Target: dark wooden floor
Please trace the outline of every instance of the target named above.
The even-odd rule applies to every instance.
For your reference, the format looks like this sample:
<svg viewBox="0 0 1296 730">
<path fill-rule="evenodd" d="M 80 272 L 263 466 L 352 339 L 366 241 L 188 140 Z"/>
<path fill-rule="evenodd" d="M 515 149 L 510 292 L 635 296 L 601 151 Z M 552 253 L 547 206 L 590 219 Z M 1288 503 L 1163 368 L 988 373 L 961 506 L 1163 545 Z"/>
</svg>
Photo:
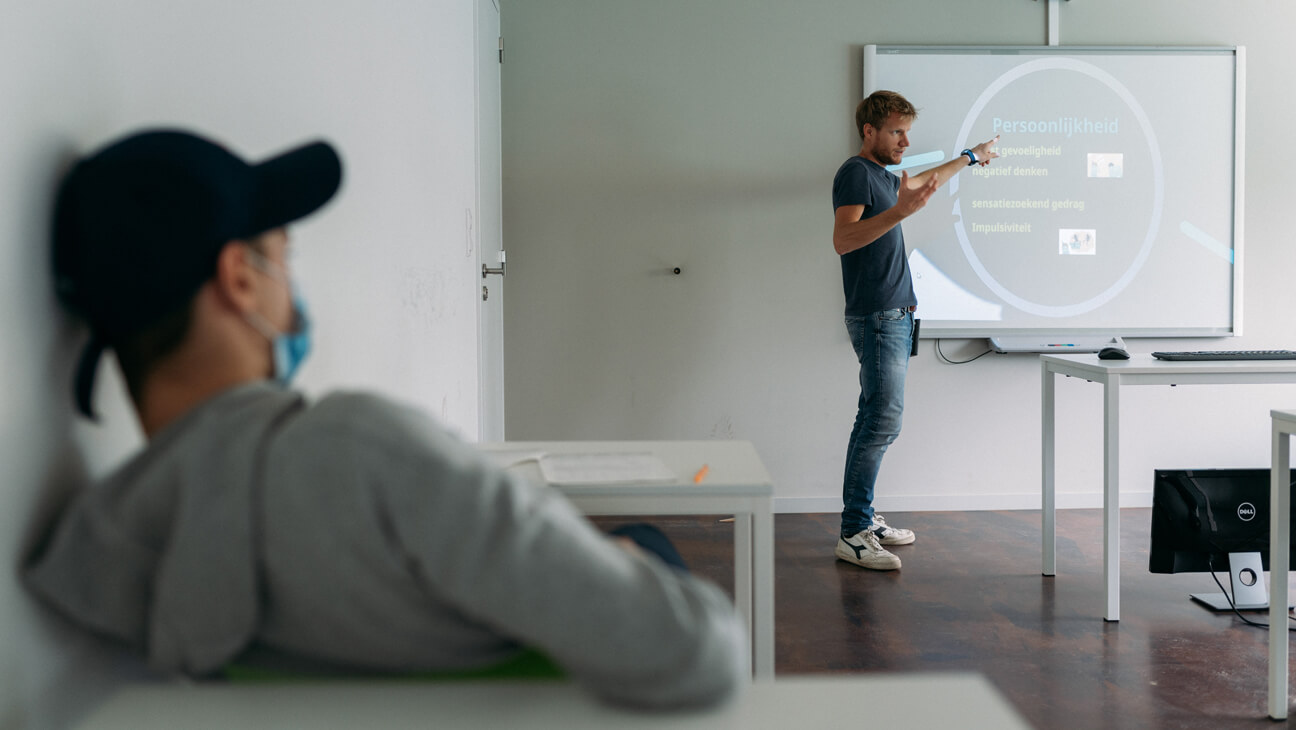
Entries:
<svg viewBox="0 0 1296 730">
<path fill-rule="evenodd" d="M 888 513 L 889 523 L 916 530 L 917 543 L 892 549 L 905 564 L 901 572 L 873 572 L 833 559 L 838 517 L 834 514 L 781 514 L 776 516 L 776 674 L 973 670 L 986 676 L 1032 725 L 1042 728 L 1233 728 L 1282 726 L 1267 719 L 1267 631 L 1247 626 L 1231 614 L 1213 614 L 1187 599 L 1189 593 L 1218 591 L 1209 574 L 1154 575 L 1147 572 L 1150 509 L 1122 509 L 1122 620 L 1112 623 L 1102 621 L 1102 516 L 1100 510 L 1065 510 L 1058 513 L 1058 575 L 1041 576 L 1041 520 L 1039 511 Z M 732 593 L 732 526 L 710 517 L 652 517 L 674 541 L 695 573 L 711 578 Z M 605 527 L 624 520 L 598 518 Z M 1247 614 L 1265 623 L 1266 613 Z"/>
</svg>

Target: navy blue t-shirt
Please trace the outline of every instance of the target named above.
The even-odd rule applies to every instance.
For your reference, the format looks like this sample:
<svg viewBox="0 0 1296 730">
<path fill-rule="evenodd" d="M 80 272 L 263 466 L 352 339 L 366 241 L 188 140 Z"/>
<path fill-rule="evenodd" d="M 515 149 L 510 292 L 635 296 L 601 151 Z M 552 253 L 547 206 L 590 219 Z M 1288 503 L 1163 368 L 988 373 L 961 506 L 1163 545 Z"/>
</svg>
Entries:
<svg viewBox="0 0 1296 730">
<path fill-rule="evenodd" d="M 896 225 L 872 243 L 840 256 L 847 316 L 861 316 L 881 310 L 910 307 L 917 304 L 907 263 L 901 225 Z M 836 174 L 833 185 L 833 210 L 845 205 L 864 205 L 860 220 L 872 217 L 894 206 L 897 201 L 900 179 L 875 162 L 856 156 L 844 162 Z"/>
</svg>

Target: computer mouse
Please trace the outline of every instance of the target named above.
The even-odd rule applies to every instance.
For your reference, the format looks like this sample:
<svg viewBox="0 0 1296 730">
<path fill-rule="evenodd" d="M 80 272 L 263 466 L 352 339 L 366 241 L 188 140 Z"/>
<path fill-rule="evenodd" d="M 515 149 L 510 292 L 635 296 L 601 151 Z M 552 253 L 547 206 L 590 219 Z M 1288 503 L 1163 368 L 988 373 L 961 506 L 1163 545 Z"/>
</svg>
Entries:
<svg viewBox="0 0 1296 730">
<path fill-rule="evenodd" d="M 1126 360 L 1130 358 L 1129 353 L 1124 349 L 1117 347 L 1105 347 L 1100 350 L 1098 354 L 1098 359 L 1109 360 Z"/>
</svg>

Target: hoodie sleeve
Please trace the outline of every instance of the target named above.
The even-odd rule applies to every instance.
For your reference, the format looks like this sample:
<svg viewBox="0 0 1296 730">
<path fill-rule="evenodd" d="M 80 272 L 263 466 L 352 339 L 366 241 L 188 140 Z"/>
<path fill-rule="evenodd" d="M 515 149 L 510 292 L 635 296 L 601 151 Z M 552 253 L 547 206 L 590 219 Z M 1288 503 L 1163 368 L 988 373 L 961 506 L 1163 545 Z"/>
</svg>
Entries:
<svg viewBox="0 0 1296 730">
<path fill-rule="evenodd" d="M 396 435 L 368 452 L 373 468 L 389 475 L 376 484 L 395 548 L 430 592 L 502 635 L 544 652 L 596 695 L 612 703 L 649 708 L 669 708 L 713 704 L 727 697 L 749 677 L 746 630 L 731 601 L 715 585 L 666 565 L 654 556 L 629 553 L 596 529 L 553 487 L 529 484 L 513 477 L 415 411 L 360 400 L 342 405 L 351 423 L 367 423 Z"/>
</svg>

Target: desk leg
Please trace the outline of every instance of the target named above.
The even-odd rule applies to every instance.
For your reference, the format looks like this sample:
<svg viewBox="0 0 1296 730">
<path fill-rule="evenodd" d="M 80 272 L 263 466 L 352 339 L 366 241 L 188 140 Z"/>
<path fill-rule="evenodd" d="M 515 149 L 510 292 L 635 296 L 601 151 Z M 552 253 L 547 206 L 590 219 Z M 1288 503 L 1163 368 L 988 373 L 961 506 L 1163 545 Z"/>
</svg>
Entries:
<svg viewBox="0 0 1296 730">
<path fill-rule="evenodd" d="M 752 512 L 753 527 L 752 531 L 754 600 L 752 606 L 752 640 L 754 664 L 754 677 L 759 678 L 773 679 L 775 674 L 774 583 L 774 522 L 770 504 L 766 501 Z"/>
<path fill-rule="evenodd" d="M 1271 627 L 1285 627 L 1288 623 L 1287 612 L 1290 559 L 1288 547 L 1290 527 L 1290 435 L 1282 431 L 1276 422 L 1272 425 L 1270 570 L 1269 621 Z M 1287 718 L 1288 700 L 1288 631 L 1270 629 L 1269 634 L 1269 653 L 1268 714 L 1274 721 Z"/>
<path fill-rule="evenodd" d="M 753 595 L 754 556 L 752 534 L 753 515 L 749 513 L 739 513 L 734 515 L 734 596 L 736 606 L 748 626 L 749 634 L 753 639 L 752 647 L 753 655 L 753 671 L 755 671 L 754 653 L 756 649 L 754 640 L 755 634 Z"/>
<path fill-rule="evenodd" d="M 1048 364 L 1041 362 L 1042 394 L 1042 426 L 1041 430 L 1042 476 L 1042 574 L 1049 576 L 1056 575 L 1055 509 L 1055 374 L 1048 368 Z"/>
<path fill-rule="evenodd" d="M 1120 617 L 1120 550 L 1119 505 L 1119 422 L 1120 376 L 1112 376 L 1104 385 L 1104 567 L 1106 611 L 1105 615 L 1106 621 L 1118 621 Z"/>
</svg>

